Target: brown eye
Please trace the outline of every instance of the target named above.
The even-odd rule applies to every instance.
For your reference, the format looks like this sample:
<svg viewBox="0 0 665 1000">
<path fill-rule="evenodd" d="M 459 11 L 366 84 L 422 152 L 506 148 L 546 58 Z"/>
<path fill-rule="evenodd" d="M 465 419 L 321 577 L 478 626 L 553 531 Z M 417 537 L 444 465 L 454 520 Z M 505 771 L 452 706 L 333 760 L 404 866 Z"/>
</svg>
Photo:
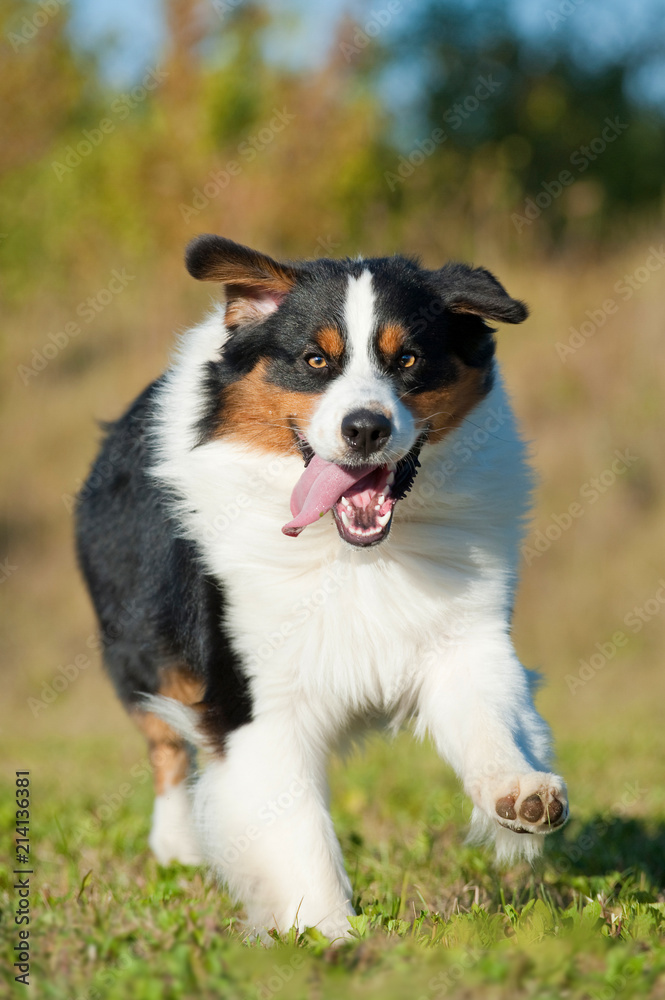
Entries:
<svg viewBox="0 0 665 1000">
<path fill-rule="evenodd" d="M 399 358 L 399 363 L 401 367 L 405 368 L 409 368 L 413 366 L 416 360 L 416 356 L 414 354 L 406 353 Z"/>
<path fill-rule="evenodd" d="M 323 356 L 319 355 L 311 355 L 306 358 L 308 364 L 313 368 L 318 369 L 322 369 L 327 367 L 327 361 Z"/>
</svg>

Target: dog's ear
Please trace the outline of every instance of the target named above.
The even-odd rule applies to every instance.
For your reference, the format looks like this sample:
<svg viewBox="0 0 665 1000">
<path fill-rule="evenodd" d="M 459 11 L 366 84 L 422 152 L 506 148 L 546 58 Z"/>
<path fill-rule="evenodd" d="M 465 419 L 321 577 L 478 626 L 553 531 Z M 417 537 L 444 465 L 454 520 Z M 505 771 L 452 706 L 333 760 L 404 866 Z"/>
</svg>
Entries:
<svg viewBox="0 0 665 1000">
<path fill-rule="evenodd" d="M 498 280 L 485 268 L 473 268 L 465 264 L 457 263 L 449 263 L 440 269 L 430 273 L 447 309 L 454 313 L 473 314 L 483 319 L 514 324 L 523 322 L 528 316 L 528 309 L 524 302 L 511 298 Z"/>
<path fill-rule="evenodd" d="M 228 326 L 260 321 L 276 310 L 295 284 L 298 272 L 295 266 L 278 262 L 266 255 L 217 235 L 206 234 L 197 237 L 188 244 L 185 255 L 186 267 L 190 274 L 199 280 L 216 281 L 224 284 L 227 301 L 225 319 Z"/>
</svg>

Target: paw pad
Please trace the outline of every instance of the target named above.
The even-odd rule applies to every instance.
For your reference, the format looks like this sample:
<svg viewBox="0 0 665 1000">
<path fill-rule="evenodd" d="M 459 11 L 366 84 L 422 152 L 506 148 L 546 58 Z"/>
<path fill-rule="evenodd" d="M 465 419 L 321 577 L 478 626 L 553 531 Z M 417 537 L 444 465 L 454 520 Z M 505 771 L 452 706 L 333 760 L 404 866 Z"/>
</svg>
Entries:
<svg viewBox="0 0 665 1000">
<path fill-rule="evenodd" d="M 524 799 L 520 809 L 520 817 L 530 823 L 536 823 L 542 818 L 544 811 L 544 805 L 539 795 L 535 793 Z"/>
<path fill-rule="evenodd" d="M 553 826 L 558 825 L 564 811 L 563 803 L 558 798 L 553 798 L 549 804 L 547 812 L 547 820 L 549 824 Z"/>
<path fill-rule="evenodd" d="M 535 781 L 529 781 L 521 777 L 515 781 L 514 790 L 495 800 L 494 807 L 496 817 L 501 825 L 517 833 L 535 833 L 542 834 L 549 833 L 563 824 L 567 818 L 567 806 L 565 793 L 559 790 L 562 785 L 542 780 L 543 775 L 536 775 L 540 782 L 536 786 L 537 790 L 529 790 L 528 785 L 533 789 Z"/>
<path fill-rule="evenodd" d="M 502 819 L 513 820 L 517 818 L 514 806 L 515 800 L 513 796 L 507 796 L 497 800 L 495 807 L 497 813 Z"/>
</svg>

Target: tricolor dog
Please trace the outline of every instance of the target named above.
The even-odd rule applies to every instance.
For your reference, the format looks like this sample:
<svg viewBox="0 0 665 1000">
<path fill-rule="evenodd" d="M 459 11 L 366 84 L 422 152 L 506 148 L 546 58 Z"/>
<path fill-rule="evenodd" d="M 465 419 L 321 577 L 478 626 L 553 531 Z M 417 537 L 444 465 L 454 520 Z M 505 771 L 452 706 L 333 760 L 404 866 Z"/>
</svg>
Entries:
<svg viewBox="0 0 665 1000">
<path fill-rule="evenodd" d="M 145 390 L 109 432 L 98 456 L 106 474 L 92 477 L 78 504 L 77 539 L 81 565 L 97 612 L 107 667 L 121 700 L 148 738 L 157 789 L 149 844 L 159 861 L 205 862 L 221 875 L 257 933 L 312 925 L 332 939 L 348 934 L 353 894 L 329 813 L 326 775 L 328 756 L 370 725 L 397 728 L 409 722 L 418 736 L 429 734 L 442 758 L 454 768 L 473 803 L 472 837 L 494 841 L 499 857 L 536 856 L 545 835 L 567 821 L 565 782 L 549 770 L 549 729 L 533 706 L 531 680 L 512 648 L 510 618 L 531 479 L 495 359 L 494 323 L 521 323 L 528 313 L 487 270 L 454 263 L 429 271 L 407 257 L 281 262 L 223 238 L 207 234 L 191 242 L 185 259 L 191 276 L 223 285 L 226 303 L 185 336 L 171 368 Z M 191 746 L 205 754 L 199 773 L 188 781 Z"/>
</svg>

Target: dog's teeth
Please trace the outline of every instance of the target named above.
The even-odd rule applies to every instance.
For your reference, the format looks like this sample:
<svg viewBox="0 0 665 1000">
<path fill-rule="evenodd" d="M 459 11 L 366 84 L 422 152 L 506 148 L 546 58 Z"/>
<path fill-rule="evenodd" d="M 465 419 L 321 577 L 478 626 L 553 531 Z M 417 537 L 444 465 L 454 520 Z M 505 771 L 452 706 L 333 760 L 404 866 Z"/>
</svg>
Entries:
<svg viewBox="0 0 665 1000">
<path fill-rule="evenodd" d="M 390 510 L 387 513 L 377 519 L 379 524 L 383 528 L 389 521 L 391 514 Z"/>
<path fill-rule="evenodd" d="M 341 514 L 341 518 L 344 525 L 347 529 L 351 528 L 350 522 L 346 512 L 342 511 Z"/>
<path fill-rule="evenodd" d="M 374 511 L 379 511 L 381 506 L 380 504 L 376 504 L 374 508 L 376 510 Z"/>
<path fill-rule="evenodd" d="M 380 507 L 385 501 L 385 494 L 381 493 L 378 498 L 378 503 Z"/>
</svg>

